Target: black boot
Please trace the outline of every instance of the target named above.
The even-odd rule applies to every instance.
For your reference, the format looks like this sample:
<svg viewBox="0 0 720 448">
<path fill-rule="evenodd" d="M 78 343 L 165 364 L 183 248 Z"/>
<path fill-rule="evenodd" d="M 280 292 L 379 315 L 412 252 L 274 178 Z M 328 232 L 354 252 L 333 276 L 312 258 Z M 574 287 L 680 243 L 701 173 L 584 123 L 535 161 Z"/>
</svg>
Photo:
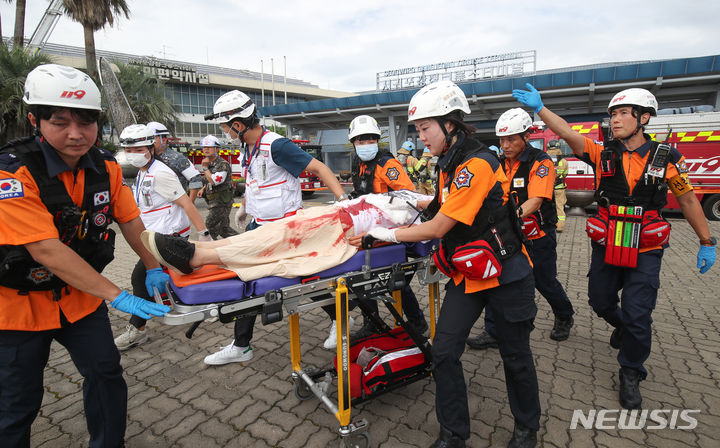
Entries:
<svg viewBox="0 0 720 448">
<path fill-rule="evenodd" d="M 479 350 L 484 350 L 488 348 L 498 348 L 498 342 L 495 338 L 485 331 L 483 331 L 479 336 L 475 337 L 471 337 L 466 340 L 466 344 L 472 349 Z"/>
<path fill-rule="evenodd" d="M 639 383 L 642 379 L 641 376 L 642 376 L 641 372 L 631 368 L 625 367 L 621 367 L 619 372 L 620 384 L 619 399 L 622 407 L 629 410 L 641 408 L 642 398 L 639 389 Z"/>
<path fill-rule="evenodd" d="M 557 341 L 564 341 L 568 339 L 570 332 L 570 330 L 574 324 L 574 320 L 572 316 L 568 316 L 564 317 L 555 316 L 554 326 L 550 334 L 550 339 Z"/>
<path fill-rule="evenodd" d="M 537 444 L 537 431 L 533 429 L 527 427 L 521 424 L 516 422 L 514 427 L 513 436 L 509 443 L 508 442 L 507 448 L 534 448 Z"/>
<path fill-rule="evenodd" d="M 451 432 L 442 427 L 438 438 L 429 448 L 463 448 L 466 446 L 465 441 L 461 438 L 455 435 Z"/>
<path fill-rule="evenodd" d="M 363 326 L 359 330 L 355 332 L 350 335 L 350 345 L 354 344 L 358 341 L 372 335 L 376 334 L 377 330 L 375 326 L 370 319 L 364 317 Z"/>
<path fill-rule="evenodd" d="M 623 331 L 622 327 L 618 327 L 613 330 L 613 331 L 610 338 L 610 346 L 616 349 L 620 349 L 621 347 L 622 341 Z"/>
</svg>

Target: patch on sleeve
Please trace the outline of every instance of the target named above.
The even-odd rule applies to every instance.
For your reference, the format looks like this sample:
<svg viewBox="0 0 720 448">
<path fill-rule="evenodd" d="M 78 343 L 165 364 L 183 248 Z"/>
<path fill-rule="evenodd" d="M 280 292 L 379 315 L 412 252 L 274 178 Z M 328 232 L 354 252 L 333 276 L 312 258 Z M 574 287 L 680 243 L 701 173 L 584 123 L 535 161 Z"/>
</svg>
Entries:
<svg viewBox="0 0 720 448">
<path fill-rule="evenodd" d="M 399 177 L 399 172 L 396 168 L 392 167 L 386 171 L 386 175 L 388 179 L 393 180 L 397 180 Z"/>
<path fill-rule="evenodd" d="M 688 173 L 688 169 L 687 165 L 684 160 L 683 160 L 676 164 L 676 167 L 677 169 L 680 174 L 687 173 Z"/>
<path fill-rule="evenodd" d="M 546 177 L 549 173 L 549 169 L 548 167 L 544 165 L 540 165 L 537 170 L 536 173 L 538 177 L 542 178 Z"/>
<path fill-rule="evenodd" d="M 453 182 L 455 186 L 458 190 L 465 187 L 470 187 L 471 181 L 474 176 L 468 169 L 469 168 L 465 167 L 458 172 Z"/>
<path fill-rule="evenodd" d="M 22 183 L 18 179 L 10 178 L 6 178 L 4 179 L 0 179 L 0 200 L 13 198 L 24 197 L 24 192 Z"/>
<path fill-rule="evenodd" d="M 101 204 L 109 203 L 110 199 L 109 191 L 105 190 L 104 191 L 98 192 L 94 194 L 94 206 L 103 205 Z"/>
</svg>

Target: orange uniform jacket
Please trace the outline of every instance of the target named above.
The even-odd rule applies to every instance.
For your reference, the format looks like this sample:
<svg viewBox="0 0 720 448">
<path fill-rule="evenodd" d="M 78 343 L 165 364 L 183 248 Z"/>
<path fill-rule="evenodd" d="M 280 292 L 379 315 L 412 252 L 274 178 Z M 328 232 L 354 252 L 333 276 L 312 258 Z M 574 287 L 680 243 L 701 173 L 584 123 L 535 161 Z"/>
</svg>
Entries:
<svg viewBox="0 0 720 448">
<path fill-rule="evenodd" d="M 59 237 L 53 218 L 40 199 L 38 186 L 27 168 L 23 166 L 13 173 L 0 170 L 0 245 L 20 245 Z M 31 291 L 26 295 L 19 295 L 17 290 L 0 286 L 0 330 L 12 330 L 39 331 L 60 328 L 60 309 L 69 322 L 75 322 L 96 310 L 102 299 L 68 286 L 69 294 L 65 294 L 65 288 L 59 301 L 52 300 L 52 291 Z M 120 166 L 113 160 L 105 162 L 110 179 L 110 191 L 112 214 L 116 221 L 125 223 L 139 216 L 139 212 L 129 188 L 124 184 Z M 83 201 L 85 170 L 93 168 L 79 168 L 75 176 L 68 168 L 57 176 L 63 183 L 74 203 L 81 207 Z M 2 196 L 2 189 L 9 185 L 15 189 L 16 194 L 12 196 Z M 87 166 L 92 164 L 87 155 L 80 159 L 79 166 Z M 52 154 L 56 158 L 55 163 L 60 160 L 56 155 Z"/>
<path fill-rule="evenodd" d="M 384 166 L 376 165 L 373 183 L 373 193 L 384 193 L 390 191 L 396 191 L 405 189 L 413 191 L 415 186 L 404 169 L 401 163 L 396 158 L 389 158 Z M 360 164 L 361 174 L 365 164 Z"/>
<path fill-rule="evenodd" d="M 454 179 L 447 188 L 442 188 L 446 184 L 447 174 L 441 171 L 438 177 L 438 189 L 442 187 L 439 199 L 441 205 L 439 212 L 455 220 L 467 225 L 471 225 L 492 189 L 499 183 L 503 193 L 503 204 L 507 203 L 509 190 L 509 182 L 501 166 L 494 171 L 488 162 L 479 158 L 473 158 L 458 166 Z M 465 293 L 469 293 L 497 287 L 499 283 L 497 278 L 483 280 L 476 280 L 466 279 Z M 460 284 L 465 276 L 456 271 L 452 278 L 456 285 Z M 531 262 L 523 245 L 522 251 L 525 257 Z"/>
<path fill-rule="evenodd" d="M 552 201 L 556 174 L 554 165 L 551 158 L 540 160 L 536 160 L 530 169 L 527 190 L 528 194 L 528 198 L 538 197 Z M 505 162 L 505 169 L 508 179 L 512 179 L 520 166 L 521 160 L 517 160 L 512 163 L 507 159 Z M 539 234 L 528 239 L 538 239 L 546 236 L 545 232 L 541 229 Z M 512 185 L 510 189 L 521 187 Z"/>
</svg>

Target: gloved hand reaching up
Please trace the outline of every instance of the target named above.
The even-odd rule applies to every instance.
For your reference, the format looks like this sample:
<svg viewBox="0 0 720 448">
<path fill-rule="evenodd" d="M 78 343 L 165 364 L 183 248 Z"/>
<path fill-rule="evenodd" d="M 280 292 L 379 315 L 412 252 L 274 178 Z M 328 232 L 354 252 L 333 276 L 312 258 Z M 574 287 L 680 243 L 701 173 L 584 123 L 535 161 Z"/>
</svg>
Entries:
<svg viewBox="0 0 720 448">
<path fill-rule="evenodd" d="M 533 109 L 534 112 L 537 113 L 544 107 L 540 94 L 532 84 L 526 83 L 527 91 L 519 89 L 514 89 L 512 94 L 520 103 Z"/>
</svg>

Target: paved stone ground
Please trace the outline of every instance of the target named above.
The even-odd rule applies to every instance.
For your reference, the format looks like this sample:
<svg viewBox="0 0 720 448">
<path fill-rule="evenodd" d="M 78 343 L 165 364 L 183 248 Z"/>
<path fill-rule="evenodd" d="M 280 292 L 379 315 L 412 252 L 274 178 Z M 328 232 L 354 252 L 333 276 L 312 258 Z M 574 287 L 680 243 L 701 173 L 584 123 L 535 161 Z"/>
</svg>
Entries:
<svg viewBox="0 0 720 448">
<path fill-rule="evenodd" d="M 586 289 L 590 247 L 584 232 L 584 218 L 569 217 L 566 231 L 559 236 L 559 277 L 577 311 L 570 340 L 560 343 L 548 339 L 553 316 L 545 300 L 538 296 L 539 312 L 531 338 L 539 379 L 542 410 L 540 447 L 720 447 L 720 332 L 719 265 L 702 277 L 695 268 L 697 239 L 685 220 L 673 219 L 672 245 L 664 257 L 660 292 L 654 316 L 654 346 L 648 364 L 649 378 L 641 384 L 646 409 L 696 409 L 697 427 L 691 430 L 651 429 L 569 429 L 574 409 L 619 409 L 616 352 L 609 345 L 610 328 L 587 306 Z M 184 337 L 185 327 L 172 327 L 150 322 L 151 342 L 123 353 L 122 360 L 129 389 L 127 447 L 322 447 L 339 445 L 338 422 L 318 400 L 298 401 L 291 384 L 287 321 L 265 327 L 258 324 L 254 338 L 255 358 L 248 363 L 211 367 L 203 365 L 203 357 L 232 340 L 232 326 L 216 322 L 202 324 L 190 341 Z M 434 383 L 427 378 L 354 408 L 353 417 L 365 417 L 369 422 L 372 447 L 427 447 L 440 431 L 434 412 Z M 88 446 L 82 402 L 82 380 L 64 348 L 54 343 L 46 371 L 44 404 L 33 427 L 33 447 L 75 447 Z M 513 423 L 507 402 L 501 361 L 497 351 L 467 351 L 462 358 L 468 387 L 473 431 L 468 447 L 505 446 L 510 439 Z M 334 355 L 321 347 L 330 325 L 320 309 L 301 315 L 303 364 L 330 367 Z M 106 270 L 110 279 L 129 289 L 129 276 L 136 259 L 120 237 L 116 259 Z M 115 334 L 122 332 L 129 316 L 111 309 L 111 320 Z M 427 307 L 427 292 L 414 285 L 422 304 Z M 713 234 L 720 235 L 720 223 L 711 223 Z"/>
</svg>

